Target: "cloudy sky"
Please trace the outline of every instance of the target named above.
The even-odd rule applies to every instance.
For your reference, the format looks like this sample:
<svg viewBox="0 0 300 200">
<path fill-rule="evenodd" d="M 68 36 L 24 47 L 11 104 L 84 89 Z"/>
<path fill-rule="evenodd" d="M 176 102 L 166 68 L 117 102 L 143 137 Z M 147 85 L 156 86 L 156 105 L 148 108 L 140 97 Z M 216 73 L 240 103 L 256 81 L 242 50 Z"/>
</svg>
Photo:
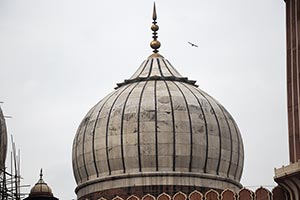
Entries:
<svg viewBox="0 0 300 200">
<path fill-rule="evenodd" d="M 153 0 L 109 0 L 0 0 L 0 100 L 5 102 L 1 106 L 5 114 L 14 117 L 7 120 L 8 132 L 14 136 L 17 146 L 21 151 L 23 184 L 35 184 L 38 178 L 40 168 L 44 168 L 44 179 L 52 188 L 55 195 L 64 200 L 75 198 L 74 190 L 76 186 L 73 176 L 71 161 L 71 151 L 73 139 L 78 126 L 87 111 L 114 88 L 116 83 L 130 77 L 144 59 L 152 53 L 149 44 L 151 40 L 151 16 Z M 274 167 L 288 164 L 286 97 L 285 74 L 285 6 L 283 0 L 187 0 L 183 1 L 165 0 L 157 0 L 158 24 L 160 28 L 158 37 L 162 44 L 160 51 L 183 75 L 197 81 L 198 85 L 224 105 L 234 117 L 242 133 L 245 149 L 245 164 L 241 183 L 253 190 L 257 186 L 273 186 Z M 198 48 L 188 46 L 188 41 L 196 43 Z"/>
</svg>

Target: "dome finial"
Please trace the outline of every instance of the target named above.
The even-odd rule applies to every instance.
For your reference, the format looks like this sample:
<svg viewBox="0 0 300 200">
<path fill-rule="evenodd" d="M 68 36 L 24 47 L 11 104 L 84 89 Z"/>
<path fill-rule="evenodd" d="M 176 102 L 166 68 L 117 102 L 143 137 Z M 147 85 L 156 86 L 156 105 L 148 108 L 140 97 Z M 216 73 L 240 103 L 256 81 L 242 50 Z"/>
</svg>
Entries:
<svg viewBox="0 0 300 200">
<path fill-rule="evenodd" d="M 43 174 L 42 167 L 40 170 L 40 180 L 42 180 Z"/>
<path fill-rule="evenodd" d="M 158 49 L 159 49 L 161 45 L 159 41 L 157 40 L 158 36 L 157 35 L 157 31 L 159 30 L 159 26 L 158 26 L 156 21 L 157 19 L 156 8 L 155 3 L 154 1 L 153 13 L 152 17 L 153 21 L 152 23 L 153 23 L 151 27 L 151 29 L 153 32 L 153 40 L 150 44 L 151 48 L 155 50 L 153 50 L 154 53 L 158 53 Z"/>
</svg>

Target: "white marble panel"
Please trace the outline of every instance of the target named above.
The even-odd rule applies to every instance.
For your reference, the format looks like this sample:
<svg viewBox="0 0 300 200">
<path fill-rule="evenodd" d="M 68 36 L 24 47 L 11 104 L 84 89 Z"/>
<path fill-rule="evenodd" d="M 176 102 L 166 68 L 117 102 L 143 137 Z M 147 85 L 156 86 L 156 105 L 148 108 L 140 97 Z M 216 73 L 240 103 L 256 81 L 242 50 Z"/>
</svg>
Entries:
<svg viewBox="0 0 300 200">
<path fill-rule="evenodd" d="M 150 77 L 151 76 L 161 76 L 161 75 L 158 65 L 157 59 L 155 59 L 157 58 L 153 59 L 153 63 L 151 73 Z"/>
<path fill-rule="evenodd" d="M 217 169 L 219 160 L 217 159 L 208 157 L 207 160 L 207 173 L 211 174 L 215 174 L 217 173 Z"/>
<path fill-rule="evenodd" d="M 137 77 L 148 77 L 148 76 L 150 69 L 151 64 L 151 60 L 149 60 L 149 61 L 142 72 L 143 73 L 139 73 L 141 74 Z"/>
<path fill-rule="evenodd" d="M 143 70 L 145 66 L 147 60 L 145 60 L 145 62 L 144 60 L 138 69 L 130 78 L 131 79 L 137 78 L 139 75 Z"/>
<path fill-rule="evenodd" d="M 113 174 L 119 174 L 123 172 L 123 170 L 122 159 L 120 158 L 111 158 L 109 159 L 111 172 Z"/>
<path fill-rule="evenodd" d="M 168 144 L 173 143 L 173 133 L 169 131 L 165 131 L 165 132 L 162 131 L 157 133 L 159 134 L 157 135 L 158 139 L 158 145 Z"/>
<path fill-rule="evenodd" d="M 139 170 L 138 157 L 136 156 L 127 156 L 125 162 L 126 171 L 127 173 L 134 172 L 138 172 Z"/>
<path fill-rule="evenodd" d="M 143 154 L 142 159 L 142 167 L 143 171 L 148 172 L 149 172 L 148 170 L 152 171 L 156 171 L 156 156 L 154 155 L 147 155 Z"/>
<path fill-rule="evenodd" d="M 155 136 L 155 121 L 142 121 L 140 125 L 140 135 L 146 133 L 150 136 L 147 137 L 146 135 L 145 137 L 149 138 L 148 137 L 154 138 Z M 141 136 L 141 140 L 142 140 L 147 143 L 148 142 L 145 138 L 144 140 Z"/>
<path fill-rule="evenodd" d="M 171 156 L 158 156 L 158 162 L 159 170 L 162 171 L 171 171 L 173 170 L 172 166 L 173 168 L 173 157 Z"/>
<path fill-rule="evenodd" d="M 163 63 L 163 59 L 159 58 L 161 69 L 162 73 L 164 77 L 168 77 L 172 76 L 172 75 L 168 69 L 167 68 L 164 62 Z"/>
<path fill-rule="evenodd" d="M 178 77 L 182 77 L 182 76 L 171 64 L 168 60 L 164 59 L 166 63 L 168 68 L 172 74 L 173 76 Z"/>
</svg>

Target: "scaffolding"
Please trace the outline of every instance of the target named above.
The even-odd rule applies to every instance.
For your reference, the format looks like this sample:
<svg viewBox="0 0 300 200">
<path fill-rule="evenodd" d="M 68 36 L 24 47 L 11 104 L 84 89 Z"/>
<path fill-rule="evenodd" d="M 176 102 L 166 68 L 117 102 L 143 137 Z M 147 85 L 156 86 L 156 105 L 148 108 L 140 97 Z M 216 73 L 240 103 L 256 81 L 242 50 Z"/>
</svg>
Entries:
<svg viewBox="0 0 300 200">
<path fill-rule="evenodd" d="M 26 194 L 22 193 L 21 192 L 21 188 L 30 186 L 28 185 L 21 185 L 21 179 L 22 179 L 20 171 L 20 150 L 16 151 L 16 146 L 12 136 L 11 137 L 11 149 L 10 171 L 5 165 L 3 169 L 0 169 L 0 199 L 3 200 L 20 200 L 24 198 Z"/>
</svg>

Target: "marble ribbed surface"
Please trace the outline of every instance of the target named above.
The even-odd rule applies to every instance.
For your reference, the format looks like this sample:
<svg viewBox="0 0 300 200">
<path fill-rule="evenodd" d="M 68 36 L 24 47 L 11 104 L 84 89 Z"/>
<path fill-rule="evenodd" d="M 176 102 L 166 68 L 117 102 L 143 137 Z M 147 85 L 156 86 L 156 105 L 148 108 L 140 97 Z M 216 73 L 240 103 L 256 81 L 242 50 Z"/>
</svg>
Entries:
<svg viewBox="0 0 300 200">
<path fill-rule="evenodd" d="M 3 169 L 5 161 L 7 149 L 7 133 L 5 121 L 2 110 L 1 109 L 0 107 L 0 169 Z"/>
<path fill-rule="evenodd" d="M 139 68 L 131 78 L 119 84 L 117 88 L 93 107 L 84 118 L 79 127 L 73 143 L 73 168 L 76 181 L 79 185 L 99 179 L 127 174 L 154 173 L 181 172 L 195 174 L 206 174 L 236 182 L 240 181 L 243 167 L 244 155 L 242 139 L 238 128 L 232 117 L 221 104 L 196 86 L 195 82 L 181 76 L 173 66 L 163 56 L 150 56 Z"/>
</svg>

